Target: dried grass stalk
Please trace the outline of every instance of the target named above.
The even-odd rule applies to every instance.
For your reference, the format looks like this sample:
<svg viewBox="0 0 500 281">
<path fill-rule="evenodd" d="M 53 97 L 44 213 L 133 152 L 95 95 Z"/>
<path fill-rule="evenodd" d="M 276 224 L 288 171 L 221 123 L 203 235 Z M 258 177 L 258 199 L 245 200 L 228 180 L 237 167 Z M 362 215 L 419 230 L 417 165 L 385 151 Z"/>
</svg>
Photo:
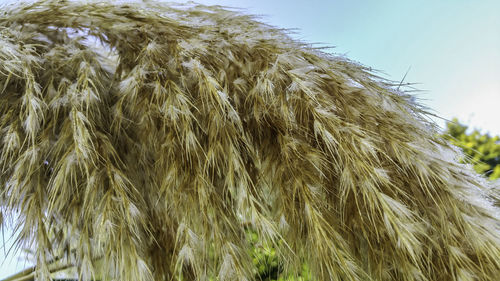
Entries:
<svg viewBox="0 0 500 281">
<path fill-rule="evenodd" d="M 157 3 L 112 5 L 104 2 L 43 1 L 6 7 L 0 17 L 0 125 L 1 207 L 4 215 L 17 211 L 18 245 L 36 245 L 37 280 L 48 280 L 50 259 L 72 255 L 82 280 L 89 280 L 96 273 L 95 258 L 102 257 L 106 275 L 117 280 L 206 280 L 213 275 L 219 280 L 254 280 L 254 268 L 248 255 L 247 228 L 253 228 L 264 241 L 275 246 L 285 271 L 292 272 L 306 260 L 317 280 L 422 280 L 434 281 L 497 280 L 500 275 L 500 237 L 497 208 L 487 198 L 491 187 L 456 160 L 458 153 L 440 138 L 425 109 L 390 82 L 374 75 L 370 70 L 343 57 L 330 55 L 290 38 L 285 31 L 260 23 L 253 17 L 219 7 Z"/>
</svg>

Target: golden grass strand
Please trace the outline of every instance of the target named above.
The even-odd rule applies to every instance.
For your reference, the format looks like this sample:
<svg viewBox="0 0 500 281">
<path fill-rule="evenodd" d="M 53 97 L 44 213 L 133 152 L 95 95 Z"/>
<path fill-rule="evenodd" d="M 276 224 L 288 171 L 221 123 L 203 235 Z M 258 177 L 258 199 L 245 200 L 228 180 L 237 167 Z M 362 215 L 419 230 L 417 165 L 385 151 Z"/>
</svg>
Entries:
<svg viewBox="0 0 500 281">
<path fill-rule="evenodd" d="M 291 38 L 286 31 L 259 22 L 255 17 L 216 6 L 186 4 L 85 2 L 44 0 L 33 3 L 6 6 L 0 18 L 0 214 L 18 213 L 16 247 L 34 246 L 36 270 L 28 273 L 40 280 L 49 280 L 53 260 L 65 260 L 76 266 L 80 279 L 140 280 L 254 280 L 256 271 L 249 255 L 248 231 L 256 231 L 262 242 L 275 248 L 285 274 L 297 275 L 301 264 L 307 263 L 315 280 L 496 281 L 500 275 L 499 187 L 489 183 L 458 161 L 461 154 L 438 136 L 436 125 L 427 120 L 428 112 L 397 84 L 379 77 L 370 69 L 341 56 L 332 55 Z"/>
</svg>

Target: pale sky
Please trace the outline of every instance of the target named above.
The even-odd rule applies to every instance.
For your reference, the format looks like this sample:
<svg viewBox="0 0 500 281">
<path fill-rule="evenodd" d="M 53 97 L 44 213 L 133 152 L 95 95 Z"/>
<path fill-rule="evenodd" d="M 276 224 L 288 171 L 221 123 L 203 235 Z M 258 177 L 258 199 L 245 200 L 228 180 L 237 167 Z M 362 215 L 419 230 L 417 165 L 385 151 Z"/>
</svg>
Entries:
<svg viewBox="0 0 500 281">
<path fill-rule="evenodd" d="M 284 28 L 298 28 L 294 37 L 312 43 L 319 43 L 323 46 L 336 46 L 330 52 L 344 54 L 351 59 L 384 72 L 389 79 L 401 80 L 409 68 L 405 82 L 419 83 L 416 87 L 424 91 L 417 95 L 422 103 L 433 109 L 436 114 L 448 119 L 456 117 L 464 123 L 495 135 L 500 135 L 500 87 L 500 0 L 494 0 L 364 0 L 312 0 L 308 1 L 272 0 L 201 0 L 196 2 L 206 4 L 216 4 L 244 8 L 248 13 L 263 15 L 263 21 L 272 25 Z M 0 248 L 0 278 L 3 278 L 23 268 L 23 261 L 16 266 L 16 262 L 2 262 L 3 250 Z"/>
</svg>

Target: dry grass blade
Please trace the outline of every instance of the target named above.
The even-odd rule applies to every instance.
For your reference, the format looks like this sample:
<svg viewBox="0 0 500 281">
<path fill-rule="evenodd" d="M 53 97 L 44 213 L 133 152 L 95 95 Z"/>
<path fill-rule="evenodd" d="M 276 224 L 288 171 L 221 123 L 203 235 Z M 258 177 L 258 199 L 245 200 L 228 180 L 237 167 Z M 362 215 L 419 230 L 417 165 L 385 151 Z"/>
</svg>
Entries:
<svg viewBox="0 0 500 281">
<path fill-rule="evenodd" d="M 96 259 L 101 260 L 104 277 L 116 280 L 254 280 L 255 269 L 248 252 L 250 245 L 245 236 L 249 228 L 276 249 L 285 272 L 295 275 L 297 266 L 308 260 L 312 275 L 318 280 L 496 281 L 500 275 L 500 243 L 498 191 L 457 161 L 458 153 L 437 136 L 435 125 L 425 120 L 427 112 L 395 83 L 381 79 L 362 66 L 343 57 L 330 55 L 291 39 L 286 32 L 258 22 L 255 18 L 229 10 L 192 4 L 124 3 L 115 5 L 103 2 L 41 1 L 6 7 L 0 18 L 0 206 L 2 214 L 19 212 L 17 244 L 36 246 L 36 280 L 48 280 L 52 258 L 71 256 L 82 280 L 89 280 L 100 274 Z"/>
</svg>

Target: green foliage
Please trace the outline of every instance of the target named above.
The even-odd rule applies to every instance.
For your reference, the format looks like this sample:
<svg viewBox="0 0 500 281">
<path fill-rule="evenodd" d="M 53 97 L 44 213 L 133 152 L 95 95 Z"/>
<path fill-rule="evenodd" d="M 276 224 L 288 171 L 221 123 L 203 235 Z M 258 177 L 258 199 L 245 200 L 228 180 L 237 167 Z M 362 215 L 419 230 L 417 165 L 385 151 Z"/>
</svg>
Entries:
<svg viewBox="0 0 500 281">
<path fill-rule="evenodd" d="M 296 272 L 285 274 L 283 271 L 283 263 L 280 261 L 275 247 L 267 243 L 263 242 L 255 231 L 249 231 L 247 237 L 248 240 L 252 246 L 250 254 L 254 265 L 255 265 L 256 276 L 256 280 L 267 281 L 306 281 L 313 280 L 308 266 L 305 262 L 300 269 Z"/>
<path fill-rule="evenodd" d="M 267 243 L 263 243 L 259 238 L 257 233 L 252 231 L 248 234 L 248 239 L 252 246 L 250 255 L 251 255 L 253 263 L 256 268 L 256 275 L 257 279 L 262 280 L 275 280 L 278 276 L 281 273 L 282 269 L 279 263 L 278 257 L 276 253 L 276 249 Z"/>
<path fill-rule="evenodd" d="M 500 137 L 496 136 L 492 137 L 488 134 L 483 134 L 477 129 L 469 133 L 467 132 L 468 128 L 466 125 L 460 124 L 456 118 L 451 122 L 447 122 L 447 128 L 443 136 L 453 144 L 459 147 L 464 151 L 466 158 L 461 160 L 464 162 L 472 163 L 475 171 L 486 176 L 492 180 L 500 178 Z"/>
</svg>

